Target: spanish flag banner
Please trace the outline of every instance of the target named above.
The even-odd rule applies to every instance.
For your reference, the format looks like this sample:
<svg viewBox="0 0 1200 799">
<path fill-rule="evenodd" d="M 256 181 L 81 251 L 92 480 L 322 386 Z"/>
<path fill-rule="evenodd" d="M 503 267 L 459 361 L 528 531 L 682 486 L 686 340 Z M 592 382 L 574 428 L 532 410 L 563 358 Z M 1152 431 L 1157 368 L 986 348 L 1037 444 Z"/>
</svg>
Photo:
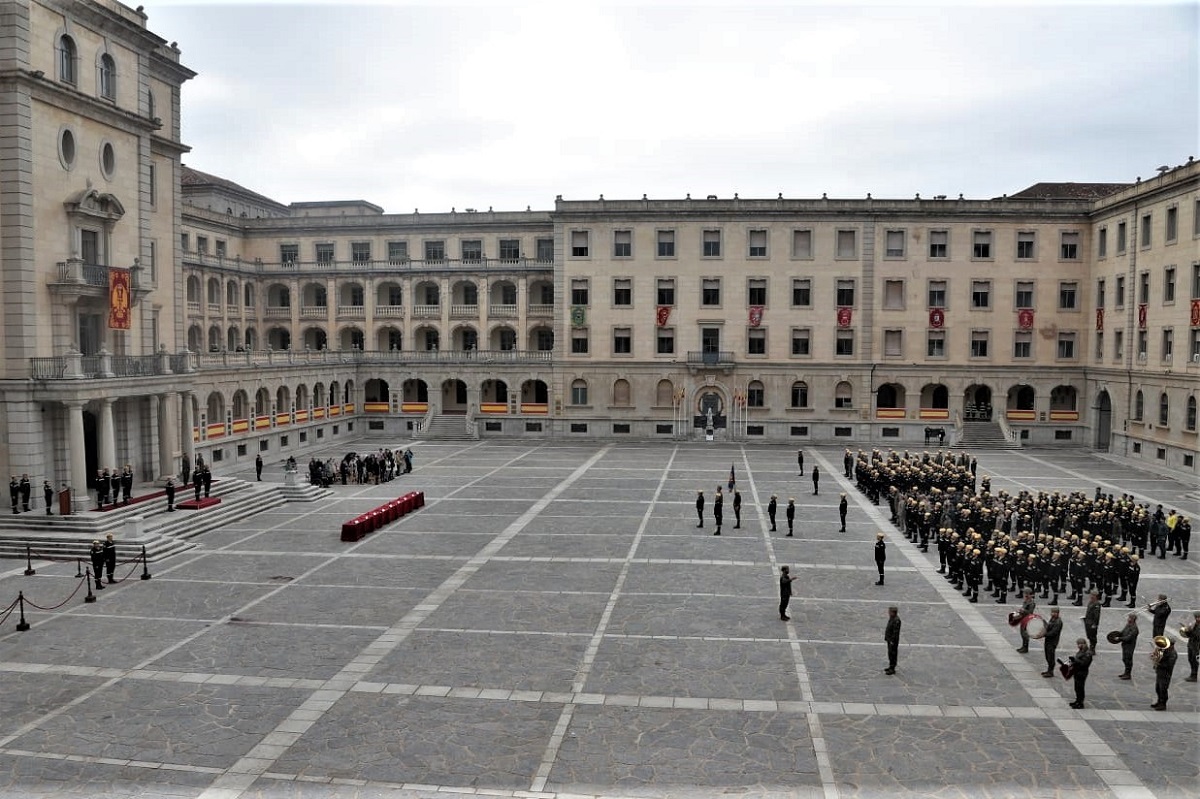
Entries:
<svg viewBox="0 0 1200 799">
<path fill-rule="evenodd" d="M 130 271 L 126 269 L 109 267 L 110 309 L 108 328 L 112 329 L 127 330 L 131 329 L 131 314 Z"/>
</svg>

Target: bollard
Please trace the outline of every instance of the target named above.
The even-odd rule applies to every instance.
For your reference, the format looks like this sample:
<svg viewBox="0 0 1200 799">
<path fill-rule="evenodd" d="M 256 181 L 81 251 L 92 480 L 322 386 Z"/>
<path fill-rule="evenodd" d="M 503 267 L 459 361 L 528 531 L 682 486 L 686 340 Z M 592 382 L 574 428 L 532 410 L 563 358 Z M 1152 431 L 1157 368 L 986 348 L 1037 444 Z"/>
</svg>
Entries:
<svg viewBox="0 0 1200 799">
<path fill-rule="evenodd" d="M 23 574 L 26 576 L 31 576 L 36 574 L 36 571 L 32 568 L 31 561 L 31 549 L 29 544 L 27 543 L 26 547 L 27 553 L 27 567 Z"/>
<path fill-rule="evenodd" d="M 77 572 L 76 577 L 79 578 L 83 577 L 82 564 L 81 559 L 77 558 Z"/>
<path fill-rule="evenodd" d="M 18 594 L 20 595 L 18 599 L 20 612 L 20 618 L 16 628 L 19 631 L 26 631 L 30 629 L 30 626 L 25 617 L 24 612 L 24 602 L 23 591 Z"/>
<path fill-rule="evenodd" d="M 142 550 L 143 570 L 140 580 L 150 580 L 152 577 L 148 570 L 147 554 L 145 545 L 142 545 Z"/>
<path fill-rule="evenodd" d="M 93 603 L 97 601 L 97 597 L 92 590 L 92 582 L 90 568 L 85 570 L 85 578 L 87 582 L 88 591 L 85 597 L 85 603 Z"/>
</svg>

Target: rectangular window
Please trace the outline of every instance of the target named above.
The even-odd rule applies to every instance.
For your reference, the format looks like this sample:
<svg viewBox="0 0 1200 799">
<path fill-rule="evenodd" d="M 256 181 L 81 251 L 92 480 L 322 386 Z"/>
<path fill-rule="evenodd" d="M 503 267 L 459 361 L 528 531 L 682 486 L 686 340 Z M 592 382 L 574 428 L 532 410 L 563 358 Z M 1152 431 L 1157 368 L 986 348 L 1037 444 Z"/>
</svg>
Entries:
<svg viewBox="0 0 1200 799">
<path fill-rule="evenodd" d="M 972 281 L 972 309 L 990 309 L 990 297 L 991 281 Z"/>
<path fill-rule="evenodd" d="M 793 356 L 806 357 L 811 355 L 811 330 L 808 328 L 794 328 L 791 332 L 791 353 Z"/>
<path fill-rule="evenodd" d="M 614 231 L 613 253 L 613 257 L 618 258 L 627 258 L 632 256 L 632 231 L 626 230 Z"/>
<path fill-rule="evenodd" d="M 674 258 L 676 254 L 675 251 L 675 230 L 657 230 L 657 257 L 662 258 Z"/>
<path fill-rule="evenodd" d="M 1200 328 L 1194 328 L 1190 330 L 1189 339 L 1189 357 L 1192 362 L 1200 362 Z"/>
<path fill-rule="evenodd" d="M 857 243 L 856 235 L 857 231 L 853 230 L 838 230 L 836 233 L 836 258 L 854 258 L 857 254 Z"/>
<path fill-rule="evenodd" d="M 615 328 L 613 334 L 613 355 L 627 354 L 631 354 L 632 350 L 632 333 L 631 328 Z"/>
<path fill-rule="evenodd" d="M 201 236 L 197 236 L 196 240 L 197 248 L 197 252 L 201 254 L 208 254 L 208 241 L 207 237 Z"/>
<path fill-rule="evenodd" d="M 890 279 L 884 281 L 884 296 L 883 308 L 889 310 L 903 310 L 905 306 L 904 303 L 904 281 L 901 279 Z"/>
<path fill-rule="evenodd" d="M 1025 359 L 1030 359 L 1032 356 L 1032 333 L 1029 331 L 1016 331 L 1014 335 L 1013 358 L 1018 360 Z"/>
<path fill-rule="evenodd" d="M 1095 334 L 1095 340 L 1094 361 L 1102 361 L 1104 353 L 1104 335 L 1103 331 L 1097 331 Z"/>
<path fill-rule="evenodd" d="M 585 230 L 576 230 L 571 232 L 571 252 L 573 257 L 588 257 L 590 252 L 589 236 L 589 232 Z"/>
<path fill-rule="evenodd" d="M 1035 232 L 1024 231 L 1017 233 L 1017 245 L 1016 256 L 1018 260 L 1033 260 L 1036 254 L 1035 245 Z"/>
<path fill-rule="evenodd" d="M 748 407 L 762 408 L 765 404 L 765 390 L 761 384 L 751 384 L 748 388 L 746 393 L 747 403 Z M 757 435 L 762 435 L 762 428 L 759 426 Z"/>
<path fill-rule="evenodd" d="M 975 231 L 973 234 L 973 258 L 978 259 L 990 259 L 992 256 L 991 245 L 992 247 L 992 233 L 989 231 Z"/>
<path fill-rule="evenodd" d="M 572 354 L 587 354 L 589 351 L 589 344 L 588 331 L 585 329 L 573 329 L 571 336 L 571 350 Z"/>
<path fill-rule="evenodd" d="M 1141 249 L 1145 249 L 1151 246 L 1152 242 L 1152 215 L 1148 213 L 1142 216 L 1141 221 L 1139 240 L 1138 244 Z"/>
<path fill-rule="evenodd" d="M 537 351 L 542 352 L 552 351 L 554 348 L 554 342 L 553 331 L 541 328 L 536 331 L 536 337 L 535 341 Z"/>
<path fill-rule="evenodd" d="M 299 244 L 282 244 L 280 247 L 280 260 L 281 264 L 290 265 L 295 264 L 299 259 Z"/>
<path fill-rule="evenodd" d="M 1161 342 L 1161 361 L 1170 361 L 1173 357 L 1173 329 L 1167 328 L 1162 331 Z"/>
<path fill-rule="evenodd" d="M 1015 291 L 1015 309 L 1030 309 L 1034 308 L 1034 283 L 1031 281 L 1017 281 Z"/>
<path fill-rule="evenodd" d="M 927 357 L 932 358 L 944 358 L 946 354 L 945 339 L 945 332 L 941 330 L 932 330 L 927 332 Z"/>
<path fill-rule="evenodd" d="M 1103 227 L 1098 230 L 1097 248 L 1098 258 L 1104 258 L 1107 256 L 1107 227 Z"/>
<path fill-rule="evenodd" d="M 554 259 L 554 240 L 551 238 L 538 238 L 536 241 L 536 258 L 539 263 L 552 263 Z"/>
<path fill-rule="evenodd" d="M 1145 330 L 1139 330 L 1137 333 L 1137 340 L 1136 344 L 1137 348 L 1137 356 L 1142 359 L 1146 359 L 1148 352 L 1148 332 Z"/>
<path fill-rule="evenodd" d="M 1106 301 L 1106 280 L 1102 278 L 1097 281 L 1096 294 L 1096 308 L 1104 308 Z"/>
<path fill-rule="evenodd" d="M 766 330 L 762 328 L 752 328 L 748 330 L 747 351 L 747 355 L 766 355 Z"/>
<path fill-rule="evenodd" d="M 971 332 L 970 347 L 970 356 L 973 358 L 987 358 L 989 355 L 989 332 L 976 330 Z"/>
<path fill-rule="evenodd" d="M 227 242 L 224 240 L 216 240 L 215 245 L 215 253 L 218 258 L 224 258 L 227 253 Z"/>
<path fill-rule="evenodd" d="M 792 231 L 792 257 L 796 258 L 809 259 L 813 257 L 813 238 L 811 229 L 798 229 Z"/>
<path fill-rule="evenodd" d="M 332 243 L 319 243 L 315 245 L 315 254 L 317 263 L 326 265 L 334 263 L 335 245 Z"/>
<path fill-rule="evenodd" d="M 747 295 L 748 305 L 755 306 L 765 306 L 767 303 L 767 283 L 766 279 L 760 278 L 753 278 L 748 281 Z"/>
<path fill-rule="evenodd" d="M 427 262 L 440 262 L 444 261 L 446 256 L 445 243 L 443 240 L 429 240 L 424 242 L 424 260 Z"/>
<path fill-rule="evenodd" d="M 835 356 L 854 356 L 854 330 L 839 330 L 836 332 L 835 349 Z"/>
<path fill-rule="evenodd" d="M 571 282 L 571 304 L 577 306 L 585 306 L 589 304 L 589 283 L 588 279 L 573 279 Z"/>
<path fill-rule="evenodd" d="M 1119 360 L 1123 359 L 1123 349 L 1124 331 L 1120 329 L 1114 331 L 1113 350 L 1114 359 Z"/>
<path fill-rule="evenodd" d="M 884 331 L 884 353 L 885 357 L 901 357 L 903 354 L 903 331 L 898 329 L 888 329 Z"/>
<path fill-rule="evenodd" d="M 768 234 L 766 230 L 752 230 L 749 232 L 748 253 L 748 257 L 753 258 L 766 258 L 768 254 Z"/>
<path fill-rule="evenodd" d="M 803 382 L 797 382 L 792 384 L 791 391 L 791 408 L 807 408 L 809 403 L 808 388 L 807 384 Z M 797 433 L 796 428 L 792 428 L 792 435 L 807 435 L 807 430 L 805 427 L 803 433 Z"/>
<path fill-rule="evenodd" d="M 660 355 L 670 355 L 675 353 L 675 339 L 674 330 L 669 328 L 659 328 L 656 337 L 656 353 Z"/>
<path fill-rule="evenodd" d="M 1200 299 L 1200 262 L 1192 263 L 1191 272 L 1191 300 Z"/>
<path fill-rule="evenodd" d="M 839 279 L 836 283 L 836 305 L 840 307 L 846 307 L 853 306 L 855 302 L 855 281 L 852 279 Z"/>
<path fill-rule="evenodd" d="M 188 233 L 180 233 L 180 247 L 183 252 L 188 252 L 190 248 L 190 239 Z"/>
<path fill-rule="evenodd" d="M 156 206 L 157 194 L 156 168 L 153 163 L 148 166 L 148 196 L 150 207 Z"/>
<path fill-rule="evenodd" d="M 1127 247 L 1127 223 L 1123 221 L 1118 223 L 1117 229 L 1116 246 L 1117 255 L 1125 254 Z"/>
<path fill-rule="evenodd" d="M 1057 349 L 1057 357 L 1062 360 L 1070 360 L 1076 357 L 1075 352 L 1076 334 L 1072 332 L 1060 332 L 1058 336 Z"/>
<path fill-rule="evenodd" d="M 942 230 L 934 230 L 929 232 L 929 259 L 944 259 L 948 257 L 948 231 Z"/>
<path fill-rule="evenodd" d="M 1061 234 L 1060 251 L 1060 259 L 1065 260 L 1077 260 L 1079 257 L 1079 232 L 1064 232 Z"/>
<path fill-rule="evenodd" d="M 805 278 L 796 278 L 792 280 L 792 294 L 791 305 L 794 307 L 811 307 L 812 302 L 811 279 Z"/>
<path fill-rule="evenodd" d="M 371 260 L 371 246 L 370 242 L 352 242 L 351 247 L 352 262 L 357 263 L 369 263 Z"/>
<path fill-rule="evenodd" d="M 1168 244 L 1177 240 L 1177 231 L 1178 223 L 1177 214 L 1178 210 L 1177 207 L 1171 207 L 1166 210 L 1165 240 Z"/>
<path fill-rule="evenodd" d="M 1116 290 L 1115 305 L 1118 309 L 1123 308 L 1125 301 L 1125 276 L 1118 276 L 1116 279 Z"/>
<path fill-rule="evenodd" d="M 408 241 L 390 241 L 387 243 L 388 259 L 389 263 L 394 264 L 404 264 L 409 260 Z"/>
<path fill-rule="evenodd" d="M 701 302 L 702 306 L 710 307 L 719 306 L 721 303 L 721 290 L 720 279 L 716 278 L 708 278 L 702 280 L 702 295 Z"/>
<path fill-rule="evenodd" d="M 662 306 L 675 306 L 675 280 L 668 278 L 658 278 L 656 286 L 656 304 Z"/>
<path fill-rule="evenodd" d="M 928 305 L 929 309 L 947 307 L 947 281 L 943 280 L 930 280 L 927 285 Z"/>
<path fill-rule="evenodd" d="M 703 257 L 717 258 L 721 256 L 721 231 L 717 230 L 705 230 L 702 234 L 702 253 Z"/>
<path fill-rule="evenodd" d="M 483 258 L 483 248 L 481 240 L 462 240 L 460 245 L 461 251 L 461 261 L 469 263 L 479 263 Z"/>
<path fill-rule="evenodd" d="M 1143 272 L 1139 274 L 1138 298 L 1138 302 L 1146 305 L 1149 301 L 1151 280 L 1149 272 Z"/>
<path fill-rule="evenodd" d="M 520 239 L 499 239 L 499 257 L 501 261 L 508 262 L 515 262 L 520 260 L 521 254 Z"/>
<path fill-rule="evenodd" d="M 148 253 L 149 263 L 149 280 L 152 285 L 157 285 L 157 244 L 156 240 L 152 240 L 148 242 L 149 249 Z M 153 336 L 153 342 L 156 348 L 159 342 L 157 336 Z M 157 315 L 157 311 L 153 312 Z"/>
<path fill-rule="evenodd" d="M 588 403 L 588 391 L 586 383 L 582 381 L 575 381 L 575 384 L 571 386 L 571 405 L 586 406 Z M 587 426 L 572 424 L 572 432 L 587 432 Z"/>
<path fill-rule="evenodd" d="M 1060 282 L 1059 287 L 1059 297 L 1058 302 L 1060 310 L 1077 310 L 1078 306 L 1077 302 L 1078 284 L 1072 280 L 1068 282 Z"/>
<path fill-rule="evenodd" d="M 1170 266 L 1165 269 L 1164 276 L 1163 303 L 1174 303 L 1176 291 L 1176 267 Z"/>
<path fill-rule="evenodd" d="M 628 278 L 615 278 L 613 282 L 613 305 L 619 307 L 627 307 L 632 305 L 632 279 Z"/>
<path fill-rule="evenodd" d="M 885 256 L 891 258 L 902 258 L 905 254 L 905 230 L 887 230 L 885 236 Z"/>
</svg>

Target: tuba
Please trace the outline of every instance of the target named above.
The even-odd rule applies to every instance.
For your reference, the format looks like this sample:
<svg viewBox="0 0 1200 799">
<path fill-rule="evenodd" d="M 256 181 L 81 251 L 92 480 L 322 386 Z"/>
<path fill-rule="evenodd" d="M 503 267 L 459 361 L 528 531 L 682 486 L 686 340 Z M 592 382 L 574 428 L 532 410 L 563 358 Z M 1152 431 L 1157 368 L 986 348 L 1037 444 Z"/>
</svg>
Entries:
<svg viewBox="0 0 1200 799">
<path fill-rule="evenodd" d="M 1194 625 L 1181 624 L 1179 628 L 1179 634 L 1182 639 L 1187 640 L 1189 639 L 1192 633 Z"/>
<path fill-rule="evenodd" d="M 1171 647 L 1172 643 L 1170 639 L 1165 636 L 1157 636 L 1153 638 L 1154 648 L 1150 655 L 1152 662 L 1157 666 L 1161 660 L 1165 652 Z"/>
</svg>

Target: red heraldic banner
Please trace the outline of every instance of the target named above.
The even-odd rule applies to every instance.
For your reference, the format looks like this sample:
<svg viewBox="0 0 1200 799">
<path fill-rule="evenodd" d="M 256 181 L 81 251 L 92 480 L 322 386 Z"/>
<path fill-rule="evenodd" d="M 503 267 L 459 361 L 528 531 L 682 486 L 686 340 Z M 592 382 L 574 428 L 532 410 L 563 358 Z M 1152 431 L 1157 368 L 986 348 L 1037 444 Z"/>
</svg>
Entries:
<svg viewBox="0 0 1200 799">
<path fill-rule="evenodd" d="M 670 317 L 671 311 L 671 306 L 660 305 L 662 306 L 657 306 L 656 313 L 656 321 L 658 326 L 661 327 L 666 325 Z"/>
<path fill-rule="evenodd" d="M 756 328 L 760 326 L 763 318 L 764 306 L 751 306 L 749 309 L 749 325 Z"/>
<path fill-rule="evenodd" d="M 127 330 L 131 329 L 130 278 L 129 270 L 125 269 L 109 267 L 110 309 L 108 328 L 112 329 Z"/>
</svg>

